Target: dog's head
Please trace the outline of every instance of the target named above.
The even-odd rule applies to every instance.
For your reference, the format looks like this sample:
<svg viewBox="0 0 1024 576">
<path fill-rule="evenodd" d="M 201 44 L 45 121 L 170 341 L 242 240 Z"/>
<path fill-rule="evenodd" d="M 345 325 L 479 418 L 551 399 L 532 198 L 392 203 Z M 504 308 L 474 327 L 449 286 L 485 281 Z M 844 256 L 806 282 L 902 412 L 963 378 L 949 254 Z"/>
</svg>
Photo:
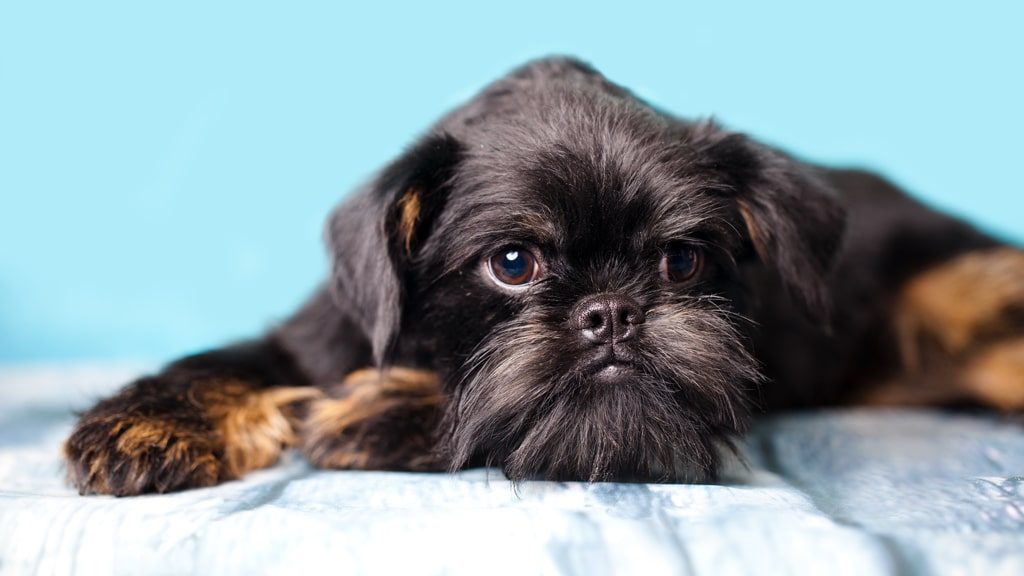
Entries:
<svg viewBox="0 0 1024 576">
<path fill-rule="evenodd" d="M 440 373 L 450 398 L 437 447 L 452 469 L 474 462 L 502 466 L 510 478 L 701 480 L 715 473 L 718 447 L 743 430 L 748 418 L 748 395 L 761 377 L 745 338 L 744 295 L 758 288 L 744 285 L 744 266 L 769 267 L 812 319 L 827 314 L 825 278 L 842 231 L 843 211 L 808 168 L 774 151 L 708 123 L 686 123 L 656 111 L 578 61 L 557 59 L 534 62 L 509 75 L 445 118 L 430 133 L 333 214 L 329 234 L 334 254 L 334 284 L 340 305 L 364 328 L 379 363 L 412 360 L 431 363 Z"/>
</svg>

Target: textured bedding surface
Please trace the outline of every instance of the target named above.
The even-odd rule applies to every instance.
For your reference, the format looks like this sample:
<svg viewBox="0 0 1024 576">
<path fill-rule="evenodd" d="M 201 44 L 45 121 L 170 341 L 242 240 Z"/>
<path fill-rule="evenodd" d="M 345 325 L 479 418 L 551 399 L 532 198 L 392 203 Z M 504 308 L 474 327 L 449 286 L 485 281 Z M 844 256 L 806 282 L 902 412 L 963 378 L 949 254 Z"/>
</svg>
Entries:
<svg viewBox="0 0 1024 576">
<path fill-rule="evenodd" d="M 743 446 L 747 465 L 735 464 L 721 485 L 647 485 L 528 482 L 514 488 L 497 470 L 471 470 L 456 475 L 317 471 L 293 454 L 275 467 L 214 488 L 138 498 L 81 497 L 65 484 L 58 450 L 73 421 L 72 410 L 81 409 L 138 373 L 140 366 L 0 368 L 0 574 L 518 574 L 1010 574 L 1024 575 L 1024 426 L 987 415 L 956 415 L 926 411 L 832 411 L 762 420 Z"/>
</svg>

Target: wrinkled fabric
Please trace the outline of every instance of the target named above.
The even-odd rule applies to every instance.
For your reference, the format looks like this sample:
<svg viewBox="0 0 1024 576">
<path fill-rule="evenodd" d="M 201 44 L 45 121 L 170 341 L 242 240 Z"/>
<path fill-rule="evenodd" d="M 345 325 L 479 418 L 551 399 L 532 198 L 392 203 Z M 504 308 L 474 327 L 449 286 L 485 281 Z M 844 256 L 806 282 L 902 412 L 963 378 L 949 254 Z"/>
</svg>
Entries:
<svg viewBox="0 0 1024 576">
<path fill-rule="evenodd" d="M 135 375 L 140 367 L 97 366 L 0 368 L 0 574 L 487 574 L 832 574 L 1024 574 L 1024 425 L 989 414 L 952 414 L 933 411 L 829 411 L 763 419 L 741 447 L 744 462 L 731 462 L 722 484 L 712 485 L 605 484 L 529 482 L 514 487 L 496 470 L 470 470 L 456 475 L 314 470 L 292 453 L 275 467 L 214 488 L 132 498 L 82 497 L 65 484 L 59 449 L 73 422 L 73 414 Z"/>
</svg>

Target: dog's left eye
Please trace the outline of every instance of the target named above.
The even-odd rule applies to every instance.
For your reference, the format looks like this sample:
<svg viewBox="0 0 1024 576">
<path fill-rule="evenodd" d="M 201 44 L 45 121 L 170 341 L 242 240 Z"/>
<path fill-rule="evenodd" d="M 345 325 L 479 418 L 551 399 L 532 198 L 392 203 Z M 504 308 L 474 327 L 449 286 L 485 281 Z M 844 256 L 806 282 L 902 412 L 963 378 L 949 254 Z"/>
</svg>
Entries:
<svg viewBox="0 0 1024 576">
<path fill-rule="evenodd" d="M 675 283 L 681 283 L 691 280 L 700 272 L 702 261 L 702 254 L 696 247 L 685 245 L 672 245 L 663 252 L 659 268 L 662 279 Z"/>
<path fill-rule="evenodd" d="M 537 260 L 531 252 L 520 246 L 512 246 L 501 250 L 490 258 L 487 263 L 490 274 L 493 280 L 502 285 L 509 287 L 519 287 L 524 286 L 536 280 L 539 275 L 539 268 Z"/>
</svg>

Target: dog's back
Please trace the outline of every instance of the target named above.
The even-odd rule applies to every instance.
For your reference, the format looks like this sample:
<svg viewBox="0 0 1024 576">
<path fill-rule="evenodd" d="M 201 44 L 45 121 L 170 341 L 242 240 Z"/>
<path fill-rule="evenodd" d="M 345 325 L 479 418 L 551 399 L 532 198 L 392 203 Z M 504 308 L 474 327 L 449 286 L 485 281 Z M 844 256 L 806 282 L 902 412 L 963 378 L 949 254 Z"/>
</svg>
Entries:
<svg viewBox="0 0 1024 576">
<path fill-rule="evenodd" d="M 757 324 L 755 339 L 758 354 L 775 383 L 765 386 L 762 399 L 769 408 L 780 409 L 855 402 L 895 405 L 953 404 L 984 404 L 1010 410 L 1024 409 L 1024 253 L 958 219 L 928 207 L 879 176 L 861 170 L 824 170 L 824 175 L 842 199 L 847 211 L 847 229 L 831 278 L 832 318 L 827 330 L 807 322 L 795 311 L 780 289 L 769 289 L 756 296 L 750 314 Z M 766 277 L 758 280 L 770 286 L 772 279 Z"/>
</svg>

